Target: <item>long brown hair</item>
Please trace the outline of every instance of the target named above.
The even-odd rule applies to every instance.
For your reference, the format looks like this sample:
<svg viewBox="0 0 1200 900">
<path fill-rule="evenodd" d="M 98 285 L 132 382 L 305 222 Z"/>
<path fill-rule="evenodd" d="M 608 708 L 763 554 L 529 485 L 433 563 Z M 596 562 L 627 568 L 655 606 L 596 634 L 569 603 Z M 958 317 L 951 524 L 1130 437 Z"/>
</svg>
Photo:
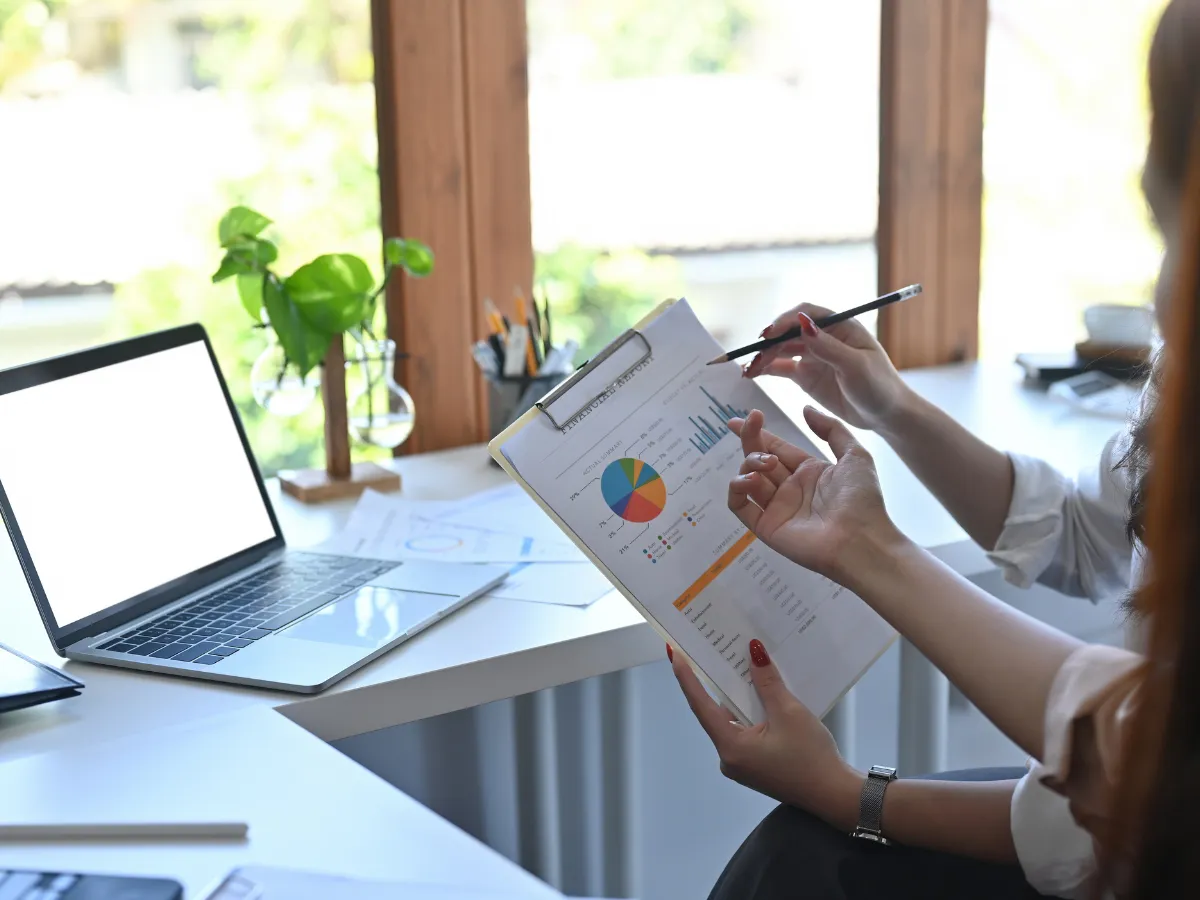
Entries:
<svg viewBox="0 0 1200 900">
<path fill-rule="evenodd" d="M 1129 900 L 1200 896 L 1200 844 L 1195 825 L 1200 807 L 1200 463 L 1196 456 L 1200 440 L 1200 23 L 1200 0 L 1172 0 L 1162 16 L 1150 52 L 1151 136 L 1148 163 L 1180 200 L 1174 267 L 1165 324 L 1166 346 L 1158 364 L 1161 390 L 1148 431 L 1152 464 L 1143 477 L 1144 536 L 1148 559 L 1147 580 L 1134 596 L 1135 610 L 1150 622 L 1148 656 L 1133 722 L 1129 723 L 1111 819 L 1113 832 L 1104 839 L 1107 881 Z"/>
</svg>

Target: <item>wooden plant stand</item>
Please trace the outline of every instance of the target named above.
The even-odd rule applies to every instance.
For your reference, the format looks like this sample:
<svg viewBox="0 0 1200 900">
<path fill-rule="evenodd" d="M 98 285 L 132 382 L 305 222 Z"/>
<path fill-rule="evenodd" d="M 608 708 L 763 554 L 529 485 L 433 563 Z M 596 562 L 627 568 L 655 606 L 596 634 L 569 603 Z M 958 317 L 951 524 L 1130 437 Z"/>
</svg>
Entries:
<svg viewBox="0 0 1200 900">
<path fill-rule="evenodd" d="M 324 361 L 322 384 L 325 430 L 326 468 L 279 472 L 280 485 L 284 492 L 303 502 L 312 503 L 356 497 L 368 488 L 383 492 L 399 490 L 401 485 L 400 475 L 373 462 L 351 463 L 345 372 L 344 339 L 339 335 L 333 339 Z"/>
</svg>

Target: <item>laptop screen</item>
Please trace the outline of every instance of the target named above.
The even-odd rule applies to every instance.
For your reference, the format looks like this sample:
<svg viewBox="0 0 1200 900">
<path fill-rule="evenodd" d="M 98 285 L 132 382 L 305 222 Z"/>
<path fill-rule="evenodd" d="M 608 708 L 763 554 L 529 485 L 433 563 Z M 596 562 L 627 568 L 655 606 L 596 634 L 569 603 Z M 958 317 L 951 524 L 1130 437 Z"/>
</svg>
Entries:
<svg viewBox="0 0 1200 900">
<path fill-rule="evenodd" d="M 275 529 L 204 341 L 198 341 L 0 395 L 0 479 L 59 628 L 66 627 L 140 594 L 272 539 Z"/>
</svg>

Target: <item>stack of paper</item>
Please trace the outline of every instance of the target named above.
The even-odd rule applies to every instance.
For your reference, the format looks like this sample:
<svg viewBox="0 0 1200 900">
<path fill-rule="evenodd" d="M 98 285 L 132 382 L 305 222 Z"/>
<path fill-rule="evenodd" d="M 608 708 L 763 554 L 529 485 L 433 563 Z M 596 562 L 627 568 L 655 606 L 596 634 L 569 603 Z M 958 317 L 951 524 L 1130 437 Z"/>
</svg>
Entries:
<svg viewBox="0 0 1200 900">
<path fill-rule="evenodd" d="M 341 533 L 318 548 L 325 552 L 372 559 L 437 561 L 449 563 L 512 563 L 509 578 L 489 595 L 508 599 L 585 607 L 612 589 L 608 581 L 519 486 L 507 485 L 453 501 L 416 501 L 368 491 L 363 494 Z"/>
</svg>

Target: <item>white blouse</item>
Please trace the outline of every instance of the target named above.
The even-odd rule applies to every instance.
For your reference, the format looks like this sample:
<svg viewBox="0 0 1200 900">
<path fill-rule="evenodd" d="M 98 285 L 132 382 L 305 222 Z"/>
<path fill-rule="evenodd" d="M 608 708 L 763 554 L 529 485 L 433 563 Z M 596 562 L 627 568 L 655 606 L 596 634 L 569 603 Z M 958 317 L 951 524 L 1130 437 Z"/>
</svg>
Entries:
<svg viewBox="0 0 1200 900">
<path fill-rule="evenodd" d="M 1004 528 L 990 559 L 1001 568 L 1007 581 L 1024 588 L 1038 582 L 1066 594 L 1097 600 L 1127 591 L 1140 575 L 1139 556 L 1132 548 L 1125 531 L 1130 490 L 1128 471 L 1116 467 L 1128 446 L 1128 431 L 1121 431 L 1107 442 L 1097 468 L 1085 471 L 1073 482 L 1043 461 L 1011 454 L 1014 471 L 1013 495 Z M 1068 898 L 1088 898 L 1096 866 L 1092 837 L 1075 823 L 1065 798 L 1041 783 L 1048 771 L 1040 762 L 1032 762 L 1029 773 L 1018 783 L 1011 805 L 1011 828 L 1018 858 L 1029 883 L 1042 894 Z"/>
</svg>

